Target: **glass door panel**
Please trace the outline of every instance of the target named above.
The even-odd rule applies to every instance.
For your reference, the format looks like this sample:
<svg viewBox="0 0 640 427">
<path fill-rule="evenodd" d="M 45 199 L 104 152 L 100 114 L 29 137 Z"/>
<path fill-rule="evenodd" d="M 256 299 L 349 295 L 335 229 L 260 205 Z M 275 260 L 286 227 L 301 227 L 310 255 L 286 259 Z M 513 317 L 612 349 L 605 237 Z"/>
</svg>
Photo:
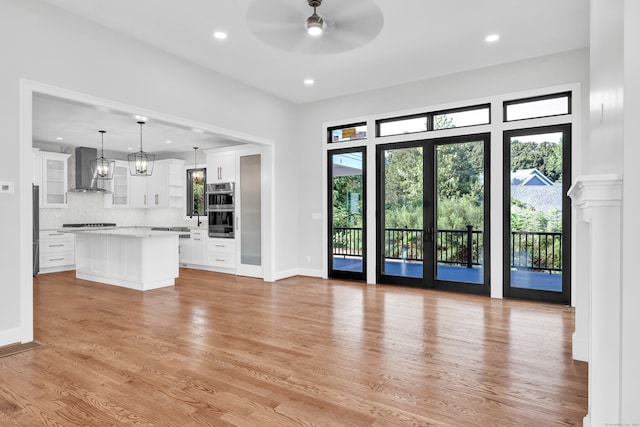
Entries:
<svg viewBox="0 0 640 427">
<path fill-rule="evenodd" d="M 488 293 L 489 274 L 488 191 L 488 154 L 489 134 L 482 134 L 378 146 L 378 208 L 380 213 L 378 227 L 378 283 L 385 283 L 443 289 L 482 294 Z"/>
<path fill-rule="evenodd" d="M 483 140 L 466 142 L 441 144 L 436 145 L 436 212 L 435 243 L 436 265 L 436 280 L 484 284 L 484 270 L 485 190 L 484 180 L 485 174 L 485 149 Z"/>
<path fill-rule="evenodd" d="M 423 279 L 424 275 L 424 187 L 423 183 L 424 171 L 423 146 L 412 147 L 386 149 L 382 151 L 383 183 L 382 194 L 383 200 L 381 238 L 382 263 L 380 267 L 381 275 Z"/>
<path fill-rule="evenodd" d="M 570 126 L 565 125 L 536 129 L 505 132 L 505 176 L 505 203 L 505 218 L 507 222 L 505 233 L 505 296 L 560 302 L 569 302 L 569 283 L 568 273 L 570 217 L 570 211 L 567 193 L 570 180 Z"/>
<path fill-rule="evenodd" d="M 329 277 L 366 280 L 365 207 L 365 148 L 329 151 L 329 207 L 330 211 L 329 220 Z"/>
</svg>

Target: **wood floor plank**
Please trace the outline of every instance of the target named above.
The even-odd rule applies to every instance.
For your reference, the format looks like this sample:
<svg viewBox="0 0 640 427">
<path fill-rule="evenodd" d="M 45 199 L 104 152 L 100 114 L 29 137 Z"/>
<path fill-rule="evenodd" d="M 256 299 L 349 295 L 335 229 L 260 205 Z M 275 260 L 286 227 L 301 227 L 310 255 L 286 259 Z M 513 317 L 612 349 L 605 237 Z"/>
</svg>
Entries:
<svg viewBox="0 0 640 427">
<path fill-rule="evenodd" d="M 574 327 L 574 312 L 566 307 L 418 289 L 296 277 L 270 284 L 256 279 L 183 269 L 175 287 L 143 292 L 75 279 L 74 272 L 44 274 L 34 278 L 35 339 L 47 346 L 0 359 L 0 424 L 22 426 L 122 425 L 163 426 L 229 426 L 336 425 L 343 426 L 460 425 L 535 426 L 546 425 L 579 425 L 587 411 L 587 364 L 571 360 L 571 337 Z"/>
</svg>

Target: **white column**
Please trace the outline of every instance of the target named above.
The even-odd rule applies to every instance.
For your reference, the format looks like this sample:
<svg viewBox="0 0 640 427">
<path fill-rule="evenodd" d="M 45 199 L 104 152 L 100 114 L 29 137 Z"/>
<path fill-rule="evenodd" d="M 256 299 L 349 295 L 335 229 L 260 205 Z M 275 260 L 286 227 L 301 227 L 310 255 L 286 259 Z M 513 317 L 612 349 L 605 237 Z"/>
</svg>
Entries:
<svg viewBox="0 0 640 427">
<path fill-rule="evenodd" d="M 620 406 L 622 377 L 621 372 L 622 331 L 621 294 L 622 287 L 621 274 L 622 212 L 622 177 L 618 175 L 593 175 L 580 177 L 568 192 L 573 204 L 580 212 L 582 220 L 589 223 L 589 258 L 588 265 L 579 265 L 578 268 L 588 268 L 590 280 L 586 283 L 577 283 L 576 290 L 580 297 L 576 299 L 576 330 L 574 336 L 574 343 L 588 341 L 589 381 L 589 412 L 584 421 L 585 426 L 597 426 L 620 423 Z"/>
</svg>

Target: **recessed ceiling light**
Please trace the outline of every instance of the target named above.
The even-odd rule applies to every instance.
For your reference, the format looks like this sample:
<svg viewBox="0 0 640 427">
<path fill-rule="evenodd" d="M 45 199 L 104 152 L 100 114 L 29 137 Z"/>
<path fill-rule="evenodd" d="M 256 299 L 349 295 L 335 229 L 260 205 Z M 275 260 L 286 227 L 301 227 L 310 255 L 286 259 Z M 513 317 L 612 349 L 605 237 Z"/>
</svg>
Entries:
<svg viewBox="0 0 640 427">
<path fill-rule="evenodd" d="M 165 140 L 166 144 L 170 144 L 173 142 L 170 140 L 166 140 L 166 142 Z"/>
<path fill-rule="evenodd" d="M 308 86 L 314 85 L 315 81 L 313 79 L 309 78 L 308 78 L 304 80 L 304 84 Z"/>
<path fill-rule="evenodd" d="M 56 137 L 56 140 L 61 141 L 64 139 L 61 137 Z"/>
<path fill-rule="evenodd" d="M 196 133 L 203 134 L 204 132 L 203 130 L 196 128 L 192 128 L 191 130 Z"/>
<path fill-rule="evenodd" d="M 219 31 L 217 31 L 213 33 L 213 36 L 217 39 L 225 39 L 227 38 L 227 34 L 225 32 Z"/>
<path fill-rule="evenodd" d="M 485 41 L 490 43 L 498 41 L 500 37 L 498 34 L 490 34 L 492 35 L 488 35 L 485 39 Z"/>
<path fill-rule="evenodd" d="M 129 150 L 133 150 L 133 148 L 131 147 L 126 148 Z"/>
</svg>

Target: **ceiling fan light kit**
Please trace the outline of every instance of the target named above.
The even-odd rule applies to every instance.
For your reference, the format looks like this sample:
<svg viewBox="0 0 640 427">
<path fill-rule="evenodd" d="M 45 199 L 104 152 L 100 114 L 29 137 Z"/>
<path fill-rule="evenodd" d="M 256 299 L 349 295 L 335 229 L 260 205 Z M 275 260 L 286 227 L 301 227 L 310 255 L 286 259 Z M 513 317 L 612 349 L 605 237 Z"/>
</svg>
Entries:
<svg viewBox="0 0 640 427">
<path fill-rule="evenodd" d="M 314 36 L 318 36 L 322 34 L 324 21 L 322 17 L 318 16 L 316 12 L 316 8 L 320 6 L 323 0 L 308 0 L 309 7 L 313 7 L 314 10 L 312 15 L 307 18 L 307 30 L 310 35 Z"/>
</svg>

